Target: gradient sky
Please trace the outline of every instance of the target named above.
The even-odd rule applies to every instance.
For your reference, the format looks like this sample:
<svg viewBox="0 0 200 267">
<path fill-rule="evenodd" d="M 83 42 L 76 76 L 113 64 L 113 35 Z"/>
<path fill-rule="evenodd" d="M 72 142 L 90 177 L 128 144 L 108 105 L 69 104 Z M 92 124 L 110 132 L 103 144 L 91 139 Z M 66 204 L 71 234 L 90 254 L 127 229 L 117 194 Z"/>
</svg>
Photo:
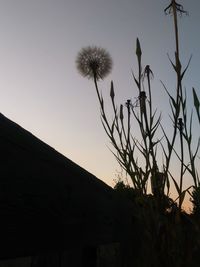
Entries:
<svg viewBox="0 0 200 267">
<path fill-rule="evenodd" d="M 175 77 L 167 57 L 167 52 L 173 59 L 174 51 L 174 38 L 172 24 L 172 17 L 164 15 L 163 9 L 169 4 L 170 0 L 55 0 L 0 0 L 0 30 L 1 34 L 0 43 L 0 112 L 34 134 L 48 144 L 110 185 L 114 184 L 113 180 L 120 169 L 108 148 L 110 144 L 100 122 L 99 109 L 93 83 L 79 75 L 76 69 L 75 61 L 77 54 L 82 47 L 90 45 L 100 46 L 108 50 L 112 57 L 114 64 L 112 73 L 100 85 L 104 96 L 108 99 L 110 79 L 114 80 L 117 99 L 124 103 L 128 97 L 134 99 L 138 94 L 131 75 L 131 69 L 136 70 L 135 45 L 136 37 L 140 39 L 143 52 L 143 66 L 149 64 L 154 72 L 153 88 L 154 92 L 154 103 L 162 112 L 167 129 L 169 104 L 159 80 L 163 80 L 172 93 L 175 86 Z M 199 64 L 200 60 L 200 39 L 199 34 L 200 18 L 199 14 L 200 6 L 199 0 L 179 1 L 189 13 L 189 16 L 183 16 L 180 21 L 181 48 L 183 64 L 186 64 L 191 54 L 193 55 L 190 68 L 185 78 L 184 83 L 188 91 L 188 100 L 191 104 L 190 94 L 193 85 L 196 89 L 200 96 L 200 86 L 199 82 L 200 72 Z M 199 126 L 195 132 L 199 133 Z"/>
</svg>

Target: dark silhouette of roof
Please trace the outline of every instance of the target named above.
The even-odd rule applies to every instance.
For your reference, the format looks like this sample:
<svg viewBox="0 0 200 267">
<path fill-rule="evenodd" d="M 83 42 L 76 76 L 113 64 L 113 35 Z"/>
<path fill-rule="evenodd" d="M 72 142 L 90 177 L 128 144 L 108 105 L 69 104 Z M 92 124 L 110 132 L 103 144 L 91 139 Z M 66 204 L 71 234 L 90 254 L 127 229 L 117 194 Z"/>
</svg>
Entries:
<svg viewBox="0 0 200 267">
<path fill-rule="evenodd" d="M 131 220 L 131 216 L 127 216 L 128 212 L 129 206 L 116 196 L 113 189 L 79 166 L 40 140 L 24 129 L 1 114 L 0 115 L 0 229 L 0 241 L 2 245 L 0 252 L 0 258 L 8 258 L 36 254 L 40 251 L 53 250 L 60 250 L 79 245 L 101 244 L 118 241 L 124 236 L 123 230 L 130 226 Z"/>
</svg>

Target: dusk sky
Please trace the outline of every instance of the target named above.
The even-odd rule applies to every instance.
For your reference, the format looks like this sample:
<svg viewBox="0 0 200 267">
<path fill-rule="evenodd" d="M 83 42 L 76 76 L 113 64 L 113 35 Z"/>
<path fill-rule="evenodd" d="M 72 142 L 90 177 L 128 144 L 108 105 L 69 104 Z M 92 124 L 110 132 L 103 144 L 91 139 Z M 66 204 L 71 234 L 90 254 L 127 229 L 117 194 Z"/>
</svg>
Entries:
<svg viewBox="0 0 200 267">
<path fill-rule="evenodd" d="M 77 54 L 81 48 L 90 45 L 95 45 L 105 48 L 113 58 L 113 69 L 110 75 L 103 81 L 99 85 L 105 98 L 109 100 L 110 80 L 114 81 L 116 93 L 118 101 L 124 103 L 128 98 L 137 98 L 137 91 L 132 77 L 131 70 L 137 71 L 136 66 L 135 49 L 136 37 L 140 39 L 143 55 L 143 66 L 149 64 L 154 73 L 153 88 L 153 96 L 155 105 L 162 114 L 163 119 L 168 123 L 169 103 L 160 81 L 161 80 L 165 83 L 172 93 L 175 86 L 175 77 L 167 57 L 167 53 L 174 59 L 174 38 L 172 16 L 164 14 L 164 8 L 171 2 L 167 0 L 45 0 L 0 0 L 0 30 L 1 34 L 0 43 L 0 112 L 23 127 L 54 148 L 110 185 L 114 184 L 113 180 L 120 169 L 109 149 L 111 146 L 101 124 L 98 101 L 92 81 L 82 77 L 77 71 L 75 62 Z M 186 65 L 191 53 L 193 56 L 190 67 L 184 79 L 184 85 L 188 92 L 188 102 L 192 104 L 192 87 L 196 88 L 197 94 L 200 95 L 200 39 L 199 35 L 200 17 L 200 0 L 178 1 L 189 12 L 189 16 L 183 16 L 179 19 L 181 43 L 181 58 Z M 199 135 L 199 127 L 197 123 L 196 131 Z M 109 107 L 109 101 L 105 102 Z"/>
</svg>

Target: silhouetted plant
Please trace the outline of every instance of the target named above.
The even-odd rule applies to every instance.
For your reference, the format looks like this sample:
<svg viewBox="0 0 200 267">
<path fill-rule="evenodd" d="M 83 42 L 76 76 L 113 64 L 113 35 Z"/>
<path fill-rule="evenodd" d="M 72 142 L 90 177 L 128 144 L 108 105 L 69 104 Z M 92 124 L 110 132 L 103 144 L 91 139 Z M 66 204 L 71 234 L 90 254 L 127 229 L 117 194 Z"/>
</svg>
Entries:
<svg viewBox="0 0 200 267">
<path fill-rule="evenodd" d="M 98 80 L 103 78 L 111 71 L 112 61 L 108 52 L 101 48 L 95 47 L 87 47 L 82 49 L 78 55 L 77 60 L 77 67 L 83 76 L 94 79 L 95 86 L 100 106 L 102 124 L 114 148 L 113 153 L 119 163 L 127 173 L 131 179 L 134 188 L 142 194 L 147 194 L 148 181 L 151 180 L 151 191 L 155 197 L 161 201 L 165 194 L 169 195 L 170 189 L 170 181 L 173 181 L 178 194 L 178 204 L 180 212 L 186 193 L 189 189 L 183 189 L 184 176 L 186 172 L 191 175 L 195 188 L 199 186 L 199 178 L 195 163 L 200 143 L 200 139 L 198 140 L 195 151 L 193 153 L 192 134 L 192 123 L 193 113 L 191 113 L 188 124 L 188 117 L 186 93 L 183 92 L 182 82 L 189 65 L 191 58 L 185 68 L 182 68 L 179 49 L 178 23 L 177 14 L 187 14 L 182 5 L 178 4 L 175 0 L 172 0 L 166 9 L 164 10 L 166 14 L 172 14 L 174 22 L 175 42 L 175 63 L 169 58 L 176 75 L 176 87 L 175 96 L 171 95 L 166 86 L 162 83 L 165 90 L 169 98 L 172 115 L 171 114 L 172 126 L 172 135 L 171 140 L 167 135 L 162 123 L 160 115 L 156 116 L 156 111 L 153 107 L 152 92 L 151 94 L 153 73 L 149 64 L 143 70 L 142 65 L 142 49 L 138 38 L 136 42 L 136 54 L 138 66 L 138 74 L 133 73 L 133 78 L 138 89 L 138 95 L 134 103 L 129 99 L 118 108 L 115 102 L 115 96 L 114 83 L 111 81 L 110 94 L 111 103 L 113 110 L 114 118 L 110 121 L 105 111 L 104 100 L 98 86 Z M 180 161 L 180 177 L 179 182 L 173 176 L 170 170 L 170 164 L 173 152 Z M 132 119 L 138 124 L 140 130 L 141 136 L 140 140 L 133 134 L 131 129 Z M 194 105 L 200 122 L 199 101 L 195 90 L 193 87 Z M 165 162 L 159 166 L 157 153 L 161 145 Z M 157 131 L 160 126 L 162 130 L 164 138 L 161 143 L 162 135 L 160 138 Z M 175 143 L 179 140 L 180 144 L 180 153 L 176 150 Z M 189 162 L 186 161 L 186 152 L 189 157 Z M 138 151 L 140 154 L 140 159 L 138 159 Z"/>
<path fill-rule="evenodd" d="M 186 93 L 183 89 L 183 79 L 189 66 L 191 57 L 186 66 L 182 67 L 178 29 L 178 15 L 187 14 L 182 5 L 175 0 L 171 0 L 169 5 L 164 10 L 165 14 L 171 14 L 174 22 L 175 42 L 175 56 L 174 60 L 168 57 L 176 76 L 176 90 L 172 93 L 162 81 L 163 87 L 168 97 L 171 111 L 170 117 L 172 122 L 171 131 L 171 137 L 168 136 L 160 115 L 154 107 L 152 95 L 152 86 L 153 72 L 149 64 L 142 68 L 142 51 L 139 39 L 136 40 L 136 55 L 138 68 L 137 75 L 132 71 L 133 78 L 138 91 L 135 102 L 129 99 L 118 107 L 115 101 L 115 93 L 113 80 L 110 86 L 110 97 L 113 114 L 113 120 L 105 113 L 104 100 L 98 86 L 98 81 L 106 76 L 111 71 L 112 61 L 109 55 L 104 49 L 95 47 L 87 47 L 81 50 L 77 58 L 77 66 L 82 75 L 93 78 L 100 106 L 101 120 L 105 131 L 110 140 L 113 147 L 112 152 L 121 166 L 132 180 L 132 186 L 124 184 L 122 180 L 118 181 L 114 188 L 116 192 L 133 201 L 136 212 L 137 229 L 141 236 L 141 253 L 138 257 L 138 266 L 196 266 L 200 259 L 198 253 L 200 246 L 200 229 L 196 221 L 190 216 L 182 211 L 182 205 L 187 192 L 191 195 L 193 206 L 193 214 L 200 214 L 200 180 L 197 168 L 198 153 L 200 144 L 200 136 L 195 144 L 193 136 L 193 111 L 188 111 L 188 106 Z M 175 178 L 170 169 L 173 155 L 180 164 L 179 179 Z M 196 115 L 200 125 L 200 102 L 194 87 L 192 91 Z M 174 202 L 169 196 L 172 182 L 177 192 L 177 198 Z M 184 176 L 189 174 L 192 179 L 190 187 L 184 189 Z M 135 137 L 131 125 L 138 126 L 140 133 L 140 137 Z M 159 152 L 163 155 L 163 163 L 159 161 Z M 149 181 L 151 185 L 151 195 L 148 189 Z M 145 257 L 152 260 L 147 265 Z M 160 127 L 162 135 L 159 134 Z M 193 188 L 192 193 L 189 191 Z"/>
<path fill-rule="evenodd" d="M 189 59 L 188 63 L 183 70 L 180 57 L 179 47 L 179 43 L 178 26 L 177 14 L 187 14 L 182 5 L 178 4 L 175 0 L 172 0 L 169 6 L 165 10 L 166 13 L 173 15 L 174 22 L 175 40 L 176 47 L 175 56 L 175 63 L 169 57 L 169 59 L 176 74 L 176 81 L 177 85 L 176 90 L 176 97 L 173 97 L 169 92 L 164 84 L 163 84 L 166 91 L 169 97 L 172 114 L 171 118 L 174 126 L 173 129 L 173 136 L 170 142 L 163 127 L 162 127 L 165 138 L 167 142 L 168 152 L 163 146 L 163 150 L 166 160 L 166 164 L 165 173 L 169 172 L 169 165 L 171 158 L 173 150 L 181 163 L 180 170 L 180 180 L 179 185 L 170 172 L 170 175 L 175 185 L 178 194 L 179 202 L 179 208 L 181 209 L 182 204 L 186 193 L 189 189 L 183 190 L 183 181 L 184 175 L 187 171 L 192 177 L 195 188 L 199 186 L 199 179 L 197 170 L 195 166 L 196 157 L 199 149 L 200 141 L 199 137 L 196 147 L 195 152 L 193 152 L 192 147 L 192 123 L 193 115 L 192 111 L 189 120 L 188 116 L 186 92 L 187 91 L 183 92 L 183 87 L 182 82 L 186 72 L 189 66 L 191 58 Z M 177 153 L 174 146 L 176 138 L 179 132 L 180 154 Z M 198 102 L 198 98 L 196 94 L 195 89 L 193 89 L 194 103 L 196 110 L 198 110 Z M 189 154 L 189 162 L 186 163 L 185 157 L 187 152 Z M 184 143 L 185 142 L 187 148 L 186 152 Z"/>
</svg>

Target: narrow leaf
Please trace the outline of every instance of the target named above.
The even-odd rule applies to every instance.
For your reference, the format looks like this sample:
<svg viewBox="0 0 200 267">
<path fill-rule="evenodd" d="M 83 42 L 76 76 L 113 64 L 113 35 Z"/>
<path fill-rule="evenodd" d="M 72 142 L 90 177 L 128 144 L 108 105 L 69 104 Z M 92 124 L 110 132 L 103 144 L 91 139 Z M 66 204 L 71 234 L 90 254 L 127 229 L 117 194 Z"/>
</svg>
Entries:
<svg viewBox="0 0 200 267">
<path fill-rule="evenodd" d="M 175 65 L 172 61 L 169 56 L 169 54 L 167 54 L 169 60 L 173 67 L 176 72 L 177 72 L 177 69 Z"/>
<path fill-rule="evenodd" d="M 124 117 L 123 114 L 123 105 L 121 103 L 120 108 L 120 120 L 122 121 Z"/>
<path fill-rule="evenodd" d="M 175 179 L 174 179 L 172 175 L 170 175 L 174 183 L 176 189 L 179 195 L 181 194 L 179 186 Z"/>
<path fill-rule="evenodd" d="M 185 196 L 185 195 L 187 191 L 188 190 L 183 190 L 185 191 L 182 191 L 179 197 L 180 197 L 179 204 L 181 207 L 184 200 Z"/>
<path fill-rule="evenodd" d="M 132 74 L 135 82 L 139 90 L 140 86 L 139 83 L 134 74 L 132 70 Z"/>
<path fill-rule="evenodd" d="M 184 75 L 188 68 L 190 64 L 192 57 L 191 55 L 190 58 L 186 67 L 182 73 L 181 76 L 181 81 L 183 79 Z"/>
<path fill-rule="evenodd" d="M 198 97 L 194 88 L 193 89 L 193 96 L 194 104 L 197 114 L 199 121 L 200 124 L 200 110 L 199 112 L 200 103 Z"/>
</svg>

